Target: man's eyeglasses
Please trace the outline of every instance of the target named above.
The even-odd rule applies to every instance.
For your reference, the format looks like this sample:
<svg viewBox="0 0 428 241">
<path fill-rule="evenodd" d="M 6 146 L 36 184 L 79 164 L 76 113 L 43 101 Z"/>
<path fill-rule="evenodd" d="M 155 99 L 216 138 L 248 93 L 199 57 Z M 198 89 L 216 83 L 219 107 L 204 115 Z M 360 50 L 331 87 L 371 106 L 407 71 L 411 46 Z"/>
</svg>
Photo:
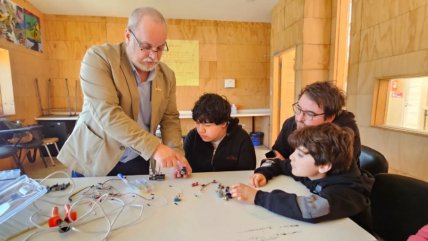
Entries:
<svg viewBox="0 0 428 241">
<path fill-rule="evenodd" d="M 295 115 L 298 115 L 302 113 L 304 116 L 308 118 L 308 120 L 312 120 L 313 118 L 317 116 L 323 115 L 326 113 L 315 113 L 311 111 L 305 111 L 301 108 L 297 102 L 292 105 L 293 109 Z"/>
<path fill-rule="evenodd" d="M 159 47 L 154 48 L 149 44 L 144 42 L 142 43 L 137 39 L 135 35 L 131 29 L 128 29 L 129 31 L 132 35 L 136 41 L 139 47 L 142 52 L 148 53 L 151 51 L 157 53 L 161 53 L 165 51 L 165 52 L 169 50 L 168 46 L 166 42 L 162 45 L 158 46 Z"/>
</svg>

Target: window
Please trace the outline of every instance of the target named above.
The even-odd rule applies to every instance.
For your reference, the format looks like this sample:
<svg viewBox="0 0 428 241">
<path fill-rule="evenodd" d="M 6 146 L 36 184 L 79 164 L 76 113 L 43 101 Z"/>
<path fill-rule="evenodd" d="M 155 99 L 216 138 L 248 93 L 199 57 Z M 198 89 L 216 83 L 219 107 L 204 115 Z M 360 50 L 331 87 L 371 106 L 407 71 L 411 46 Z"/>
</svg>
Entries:
<svg viewBox="0 0 428 241">
<path fill-rule="evenodd" d="M 376 90 L 375 98 L 374 119 L 373 121 L 375 126 L 398 129 L 406 131 L 428 134 L 428 77 L 414 77 L 410 78 L 400 78 L 380 80 Z"/>
<path fill-rule="evenodd" d="M 0 48 L 0 116 L 7 115 L 14 115 L 15 113 L 14 95 L 13 92 L 12 77 L 10 64 L 9 51 L 5 49 Z"/>
</svg>

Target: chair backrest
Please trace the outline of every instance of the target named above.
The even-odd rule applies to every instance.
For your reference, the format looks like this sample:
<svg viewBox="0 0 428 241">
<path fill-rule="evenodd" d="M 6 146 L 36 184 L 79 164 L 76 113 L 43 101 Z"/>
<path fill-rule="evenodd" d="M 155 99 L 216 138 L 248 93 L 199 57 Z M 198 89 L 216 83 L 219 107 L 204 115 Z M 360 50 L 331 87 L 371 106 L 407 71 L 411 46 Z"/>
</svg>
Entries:
<svg viewBox="0 0 428 241">
<path fill-rule="evenodd" d="M 362 145 L 361 148 L 361 153 L 359 157 L 359 164 L 361 168 L 366 170 L 369 172 L 374 176 L 380 173 L 388 173 L 388 168 L 389 166 L 387 161 L 384 155 L 377 151 L 367 146 Z"/>
<path fill-rule="evenodd" d="M 15 144 L 16 147 L 21 148 L 29 149 L 33 148 L 37 148 L 41 146 L 42 145 L 44 136 L 42 130 L 43 130 L 43 126 L 41 125 L 33 125 L 25 127 L 27 130 L 27 132 L 30 132 L 32 137 L 31 141 Z"/>
<path fill-rule="evenodd" d="M 379 174 L 375 176 L 375 181 L 371 195 L 371 203 L 373 226 L 375 233 L 386 241 L 401 241 L 406 240 L 410 235 L 415 233 L 428 222 L 428 183 L 414 178 L 392 174 Z"/>
</svg>

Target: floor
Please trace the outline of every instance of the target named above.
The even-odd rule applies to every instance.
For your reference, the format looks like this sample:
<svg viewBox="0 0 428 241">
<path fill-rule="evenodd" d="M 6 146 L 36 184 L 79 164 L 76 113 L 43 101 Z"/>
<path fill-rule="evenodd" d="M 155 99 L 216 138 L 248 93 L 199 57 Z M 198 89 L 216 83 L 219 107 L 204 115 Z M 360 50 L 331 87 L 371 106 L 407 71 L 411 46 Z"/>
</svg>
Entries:
<svg viewBox="0 0 428 241">
<path fill-rule="evenodd" d="M 63 171 L 68 172 L 67 168 L 54 158 L 55 164 L 55 166 L 52 166 L 48 158 L 47 156 L 45 160 L 49 163 L 47 169 L 39 158 L 35 163 L 31 163 L 25 162 L 24 164 L 24 168 L 28 176 L 32 178 L 37 179 L 43 178 L 50 174 L 51 173 L 57 171 Z M 260 164 L 260 161 L 265 158 L 264 154 L 269 150 L 267 147 L 263 146 L 256 146 L 255 148 L 256 152 L 257 166 L 261 165 Z M 408 174 L 392 168 L 390 167 L 388 171 L 390 173 L 403 175 L 408 176 L 412 176 Z"/>
<path fill-rule="evenodd" d="M 48 163 L 48 167 L 46 168 L 40 158 L 35 162 L 30 164 L 27 160 L 24 164 L 24 171 L 25 169 L 27 175 L 32 178 L 35 179 L 40 179 L 45 177 L 51 173 L 52 173 L 56 171 L 63 171 L 68 172 L 67 168 L 54 158 L 55 164 L 53 167 L 48 158 L 48 157 L 44 157 Z M 264 154 L 269 150 L 267 147 L 263 146 L 257 146 L 256 148 L 255 146 L 256 152 L 257 165 L 258 167 L 260 162 L 264 157 L 265 159 Z"/>
</svg>

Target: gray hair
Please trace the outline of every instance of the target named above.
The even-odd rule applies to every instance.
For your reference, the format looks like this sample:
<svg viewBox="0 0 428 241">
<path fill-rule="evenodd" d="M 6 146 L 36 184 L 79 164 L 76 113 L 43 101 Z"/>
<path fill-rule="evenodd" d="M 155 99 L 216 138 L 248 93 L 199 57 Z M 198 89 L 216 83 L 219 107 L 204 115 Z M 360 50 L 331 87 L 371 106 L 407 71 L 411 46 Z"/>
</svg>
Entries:
<svg viewBox="0 0 428 241">
<path fill-rule="evenodd" d="M 138 24 L 144 16 L 150 16 L 155 22 L 164 24 L 166 27 L 166 21 L 162 14 L 157 10 L 151 7 L 141 7 L 143 8 L 138 8 L 134 10 L 133 11 L 129 17 L 128 21 L 128 25 L 127 27 L 132 30 L 136 30 L 135 29 L 138 25 Z"/>
</svg>

